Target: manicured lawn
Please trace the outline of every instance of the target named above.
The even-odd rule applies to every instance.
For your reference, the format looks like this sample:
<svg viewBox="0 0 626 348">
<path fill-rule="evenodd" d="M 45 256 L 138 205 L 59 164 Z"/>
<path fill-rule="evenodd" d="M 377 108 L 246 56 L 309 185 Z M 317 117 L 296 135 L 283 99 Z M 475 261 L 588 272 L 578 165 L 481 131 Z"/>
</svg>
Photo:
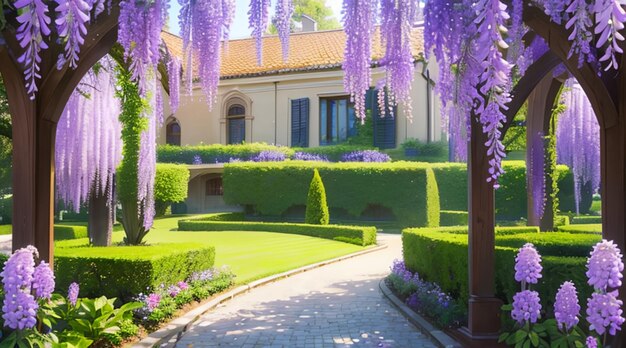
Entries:
<svg viewBox="0 0 626 348">
<path fill-rule="evenodd" d="M 175 231 L 179 217 L 156 220 L 153 230 L 147 235 L 146 242 L 150 244 L 165 243 L 191 243 L 211 245 L 216 247 L 216 266 L 228 265 L 237 276 L 236 281 L 241 284 L 313 263 L 322 261 L 361 250 L 366 248 L 351 244 L 306 236 L 263 232 L 179 232 Z M 56 242 L 56 248 L 65 248 L 87 244 L 86 238 L 76 240 Z M 124 236 L 124 232 L 113 232 L 113 242 L 120 242 Z"/>
<path fill-rule="evenodd" d="M 7 235 L 12 233 L 12 225 L 0 225 L 0 235 Z"/>
<path fill-rule="evenodd" d="M 558 227 L 559 231 L 576 233 L 574 232 L 583 232 L 602 233 L 602 225 L 600 224 L 576 224 L 572 225 L 567 225 Z"/>
</svg>

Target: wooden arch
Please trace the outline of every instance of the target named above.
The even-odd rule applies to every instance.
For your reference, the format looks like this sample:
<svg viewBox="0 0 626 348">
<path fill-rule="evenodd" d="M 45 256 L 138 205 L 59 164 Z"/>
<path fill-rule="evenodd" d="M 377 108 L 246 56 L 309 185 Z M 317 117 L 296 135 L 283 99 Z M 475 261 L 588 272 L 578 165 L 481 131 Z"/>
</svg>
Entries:
<svg viewBox="0 0 626 348">
<path fill-rule="evenodd" d="M 514 91 L 514 100 L 508 105 L 506 129 L 519 108 L 551 70 L 562 61 L 579 83 L 587 95 L 596 114 L 600 125 L 601 161 L 603 236 L 616 242 L 625 251 L 626 227 L 626 80 L 624 69 L 626 65 L 626 55 L 622 55 L 619 70 L 605 73 L 600 78 L 588 63 L 579 68 L 575 57 L 567 59 L 570 46 L 569 35 L 563 26 L 550 21 L 549 17 L 539 9 L 533 6 L 524 6 L 523 22 L 535 33 L 543 38 L 548 44 L 550 51 L 529 68 L 525 76 L 517 84 Z M 471 339 L 488 339 L 496 336 L 500 328 L 500 302 L 495 296 L 495 277 L 494 194 L 492 186 L 485 181 L 489 166 L 484 147 L 485 139 L 481 125 L 473 117 L 468 159 L 469 187 L 469 253 L 468 258 L 470 295 L 468 325 L 465 332 Z M 548 89 L 555 88 L 544 82 Z M 625 295 L 622 288 L 621 297 Z"/>
<path fill-rule="evenodd" d="M 24 88 L 23 69 L 16 59 L 23 52 L 16 39 L 14 26 L 8 26 L 2 33 L 7 45 L 0 47 L 0 70 L 6 87 L 13 128 L 13 249 L 34 245 L 39 251 L 40 259 L 52 263 L 53 257 L 54 155 L 56 126 L 62 112 L 71 94 L 82 78 L 95 63 L 108 53 L 117 40 L 119 6 L 115 0 L 108 13 L 104 12 L 88 26 L 88 33 L 81 49 L 78 67 L 74 70 L 66 66 L 59 71 L 56 66 L 57 56 L 61 53 L 59 45 L 51 44 L 49 49 L 42 51 L 41 78 L 38 82 L 39 91 L 32 101 Z"/>
</svg>

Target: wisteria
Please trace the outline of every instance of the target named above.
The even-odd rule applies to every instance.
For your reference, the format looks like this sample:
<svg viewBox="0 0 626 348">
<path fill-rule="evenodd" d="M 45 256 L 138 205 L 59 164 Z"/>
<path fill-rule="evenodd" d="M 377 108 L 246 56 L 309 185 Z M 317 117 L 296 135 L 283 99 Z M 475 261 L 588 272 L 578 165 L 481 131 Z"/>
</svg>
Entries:
<svg viewBox="0 0 626 348">
<path fill-rule="evenodd" d="M 589 6 L 585 0 L 573 0 L 567 8 L 567 12 L 571 17 L 565 25 L 566 29 L 571 29 L 571 33 L 568 38 L 572 43 L 568 56 L 570 59 L 575 53 L 578 57 L 578 67 L 581 67 L 585 61 L 589 62 L 592 60 L 591 47 L 592 34 L 591 29 L 593 23 L 589 15 Z"/>
<path fill-rule="evenodd" d="M 248 12 L 249 26 L 252 30 L 252 37 L 254 37 L 256 42 L 257 58 L 257 65 L 262 65 L 263 58 L 262 53 L 262 37 L 268 25 L 268 15 L 270 4 L 270 0 L 250 0 L 250 7 Z"/>
<path fill-rule="evenodd" d="M 561 24 L 563 17 L 565 9 L 566 2 L 562 0 L 543 0 L 542 3 L 544 7 L 544 12 L 556 23 Z"/>
<path fill-rule="evenodd" d="M 302 152 L 295 152 L 293 158 L 294 160 L 311 161 L 320 161 L 327 162 L 329 161 L 327 156 L 317 154 Z"/>
<path fill-rule="evenodd" d="M 163 120 L 162 107 L 162 101 L 160 101 L 160 89 L 156 88 L 157 81 L 154 78 L 150 83 L 149 90 L 155 91 L 154 95 L 148 95 L 150 108 L 144 110 L 142 117 L 147 118 L 147 128 L 142 132 L 140 145 L 138 165 L 139 170 L 138 175 L 138 191 L 137 200 L 141 203 L 142 211 L 140 216 L 143 216 L 143 225 L 146 230 L 151 229 L 155 213 L 154 186 L 156 171 L 156 137 L 158 129 L 162 124 Z"/>
<path fill-rule="evenodd" d="M 56 11 L 58 13 L 55 22 L 59 36 L 65 43 L 64 49 L 65 54 L 60 56 L 57 66 L 60 69 L 65 62 L 69 62 L 70 68 L 76 68 L 78 64 L 80 50 L 80 46 L 84 44 L 85 37 L 87 33 L 86 25 L 89 21 L 92 2 L 81 0 L 55 0 L 58 4 Z"/>
<path fill-rule="evenodd" d="M 624 22 L 626 22 L 626 13 L 618 0 L 597 0 L 591 8 L 592 12 L 595 16 L 595 24 L 594 33 L 599 36 L 596 42 L 596 47 L 601 48 L 606 44 L 605 52 L 599 59 L 600 62 L 608 61 L 605 71 L 613 68 L 617 70 L 618 68 L 616 53 L 624 53 L 619 42 L 624 40 L 624 36 L 618 32 L 624 28 Z"/>
<path fill-rule="evenodd" d="M 234 13 L 234 2 L 230 0 L 221 0 L 217 1 L 203 0 L 194 1 L 188 0 L 179 0 L 181 7 L 179 19 L 183 44 L 183 51 L 186 73 L 186 92 L 190 95 L 194 78 L 199 78 L 202 89 L 210 110 L 217 99 L 217 88 L 220 76 L 221 53 L 222 49 L 221 40 L 226 38 Z M 197 63 L 192 59 L 199 56 Z"/>
<path fill-rule="evenodd" d="M 593 192 L 598 192 L 600 184 L 600 132 L 596 117 L 589 100 L 580 86 L 569 79 L 566 84 L 570 87 L 562 95 L 562 103 L 566 105 L 566 109 L 559 117 L 556 134 L 557 144 L 557 159 L 559 163 L 567 165 L 572 170 L 574 177 L 574 185 L 576 212 L 580 212 L 580 206 L 582 186 L 590 182 Z"/>
<path fill-rule="evenodd" d="M 546 186 L 545 169 L 544 140 L 544 136 L 542 132 L 537 132 L 539 133 L 531 135 L 532 146 L 530 150 L 527 180 L 527 187 L 532 188 L 533 204 L 533 214 L 538 220 L 543 217 L 545 205 L 545 190 Z"/>
<path fill-rule="evenodd" d="M 51 32 L 49 27 L 51 20 L 48 14 L 48 5 L 41 0 L 19 0 L 13 3 L 13 5 L 19 14 L 16 19 L 19 24 L 16 34 L 16 38 L 24 51 L 17 61 L 24 66 L 24 75 L 27 92 L 30 96 L 33 101 L 38 90 L 37 83 L 37 79 L 41 78 L 40 73 L 40 64 L 42 60 L 41 51 L 47 49 L 48 45 L 44 40 Z"/>
<path fill-rule="evenodd" d="M 351 100 L 354 104 L 355 114 L 363 123 L 366 116 L 365 103 L 366 92 L 370 88 L 371 80 L 372 51 L 371 46 L 374 30 L 376 10 L 376 0 L 344 0 L 343 5 L 343 24 L 346 35 L 346 44 L 344 54 L 343 71 L 344 69 L 344 90 L 351 95 Z"/>
<path fill-rule="evenodd" d="M 169 81 L 169 99 L 170 111 L 173 115 L 178 110 L 180 99 L 180 85 L 181 65 L 179 60 L 175 57 L 171 57 L 167 64 L 167 70 Z"/>
<path fill-rule="evenodd" d="M 92 194 L 98 196 L 106 196 L 112 206 L 113 176 L 121 159 L 121 126 L 118 119 L 120 111 L 119 101 L 115 96 L 115 86 L 112 61 L 107 57 L 100 61 L 100 68 L 87 74 L 71 96 L 61 116 L 57 129 L 55 178 L 56 177 L 57 194 L 64 202 L 68 208 L 76 212 L 80 210 L 81 204 L 87 202 Z"/>
<path fill-rule="evenodd" d="M 381 40 L 385 53 L 378 63 L 384 69 L 385 77 L 376 85 L 379 92 L 379 98 L 385 98 L 389 103 L 379 103 L 381 118 L 388 114 L 393 115 L 394 106 L 401 105 L 405 116 L 410 120 L 412 119 L 411 96 L 410 92 L 412 87 L 414 67 L 414 61 L 411 43 L 411 29 L 419 11 L 417 0 L 381 0 L 380 29 Z"/>
<path fill-rule="evenodd" d="M 277 0 L 276 5 L 275 14 L 275 18 L 274 22 L 279 38 L 281 42 L 282 50 L 282 55 L 283 61 L 287 61 L 289 52 L 289 37 L 291 25 L 291 18 L 293 14 L 294 9 L 293 5 L 292 0 Z"/>
</svg>

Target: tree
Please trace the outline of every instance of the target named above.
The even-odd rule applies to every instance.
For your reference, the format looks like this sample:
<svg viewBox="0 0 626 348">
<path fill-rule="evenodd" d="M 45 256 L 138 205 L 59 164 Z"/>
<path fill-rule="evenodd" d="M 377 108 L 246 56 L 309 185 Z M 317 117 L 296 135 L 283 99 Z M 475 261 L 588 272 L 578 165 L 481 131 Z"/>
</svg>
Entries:
<svg viewBox="0 0 626 348">
<path fill-rule="evenodd" d="M 331 8 L 327 6 L 325 0 L 293 0 L 294 12 L 292 19 L 292 32 L 294 27 L 294 22 L 301 22 L 303 14 L 306 15 L 316 21 L 318 26 L 318 30 L 328 30 L 341 28 L 341 24 L 337 18 L 335 17 Z M 268 30 L 270 33 L 275 34 L 277 33 L 273 17 L 272 24 Z"/>
<path fill-rule="evenodd" d="M 159 163 L 156 167 L 156 173 L 154 189 L 155 194 L 156 214 L 158 216 L 164 215 L 168 207 L 173 203 L 178 203 L 183 201 L 187 198 L 188 192 L 188 182 L 190 174 L 186 166 L 182 165 Z"/>
<path fill-rule="evenodd" d="M 317 169 L 315 169 L 312 181 L 311 181 L 308 193 L 305 218 L 305 222 L 309 224 L 326 225 L 329 223 L 329 213 L 326 198 L 325 189 L 321 178 Z"/>
</svg>

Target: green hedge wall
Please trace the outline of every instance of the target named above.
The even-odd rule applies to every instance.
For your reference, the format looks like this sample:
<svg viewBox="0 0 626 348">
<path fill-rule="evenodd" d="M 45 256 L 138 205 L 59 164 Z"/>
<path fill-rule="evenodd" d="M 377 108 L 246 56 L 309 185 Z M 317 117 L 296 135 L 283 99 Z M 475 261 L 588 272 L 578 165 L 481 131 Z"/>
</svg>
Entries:
<svg viewBox="0 0 626 348">
<path fill-rule="evenodd" d="M 149 291 L 156 288 L 162 284 L 172 284 L 185 279 L 194 272 L 209 269 L 214 265 L 215 251 L 214 247 L 208 247 L 195 244 L 160 244 L 148 246 L 81 247 L 57 248 L 54 265 L 57 289 L 64 293 L 72 282 L 80 283 L 80 297 L 97 297 L 103 295 L 109 297 L 116 297 L 124 301 L 129 300 L 132 296 Z"/>
<path fill-rule="evenodd" d="M 333 211 L 342 210 L 352 217 L 358 219 L 369 206 L 382 206 L 391 210 L 400 225 L 426 227 L 439 225 L 439 196 L 435 177 L 428 164 L 405 162 L 383 163 L 328 163 L 291 161 L 275 163 L 233 163 L 225 165 L 223 181 L 224 187 L 224 199 L 227 204 L 238 204 L 250 206 L 257 214 L 275 216 L 285 213 L 290 207 L 305 206 L 309 184 L 314 168 L 318 169 L 326 189 L 327 201 L 333 219 Z"/>
<path fill-rule="evenodd" d="M 295 151 L 288 147 L 282 147 L 271 145 L 264 143 L 251 143 L 247 144 L 225 145 L 220 144 L 189 146 L 160 145 L 157 149 L 157 161 L 163 163 L 178 163 L 193 164 L 195 156 L 200 156 L 202 163 L 207 164 L 219 162 L 226 163 L 232 158 L 237 158 L 243 160 L 247 160 L 263 151 L 279 151 L 285 153 L 287 157 L 292 156 Z"/>
<path fill-rule="evenodd" d="M 377 150 L 377 148 L 372 146 L 352 145 L 333 145 L 331 146 L 323 146 L 311 148 L 293 148 L 294 152 L 302 152 L 320 155 L 326 157 L 330 161 L 334 162 L 338 162 L 342 160 L 343 155 L 351 152 L 365 150 Z"/>
<path fill-rule="evenodd" d="M 191 219 L 189 220 L 178 220 L 178 231 L 257 231 L 296 234 L 334 240 L 364 246 L 371 245 L 376 243 L 376 227 L 369 227 L 334 225 L 318 225 L 304 224 L 282 223 L 249 222 L 239 221 L 235 222 L 227 221 L 212 221 Z"/>
<path fill-rule="evenodd" d="M 572 225 L 573 224 L 601 224 L 602 222 L 602 217 L 600 216 L 574 216 L 571 220 Z"/>
<path fill-rule="evenodd" d="M 88 238 L 88 230 L 86 226 L 61 225 L 54 225 L 54 240 L 64 240 L 84 238 Z"/>
<path fill-rule="evenodd" d="M 419 273 L 424 279 L 435 282 L 440 285 L 444 292 L 449 292 L 463 303 L 467 303 L 469 293 L 468 288 L 468 253 L 467 236 L 462 233 L 450 233 L 450 231 L 460 231 L 462 227 L 456 228 L 435 228 L 405 229 L 402 234 L 404 260 L 408 268 Z M 566 280 L 574 281 L 579 291 L 579 295 L 582 303 L 584 298 L 589 296 L 592 290 L 586 283 L 585 269 L 586 257 L 566 257 L 543 254 L 542 259 L 543 272 L 544 276 L 535 288 L 540 294 L 543 303 L 550 311 L 558 288 Z M 514 260 L 518 248 L 500 245 L 513 242 L 503 242 L 503 238 L 515 238 L 515 228 L 510 228 L 504 233 L 497 231 L 496 238 L 495 267 L 496 295 L 507 303 L 511 301 L 514 294 L 519 290 L 519 286 L 514 279 Z M 528 235 L 526 228 L 520 228 L 518 232 Z M 536 246 L 540 249 L 549 245 L 547 242 Z M 587 251 L 591 250 L 593 244 L 588 244 Z M 551 252 L 557 248 L 551 248 Z M 552 234 L 546 233 L 547 237 Z"/>
<path fill-rule="evenodd" d="M 12 198 L 0 198 L 0 212 L 1 224 L 11 224 L 12 222 L 13 203 Z"/>
<path fill-rule="evenodd" d="M 463 211 L 459 211 L 441 210 L 440 213 L 440 226 L 460 226 L 468 224 L 468 212 Z"/>
<path fill-rule="evenodd" d="M 526 174 L 525 161 L 504 161 L 503 164 L 506 173 L 501 177 L 500 182 L 501 187 L 496 191 L 496 200 L 495 207 L 496 219 L 501 220 L 517 220 L 527 217 Z M 441 210 L 467 211 L 468 196 L 467 179 L 467 165 L 464 163 L 431 163 L 438 184 L 441 206 Z M 570 172 L 566 166 L 557 166 L 557 172 L 559 187 L 566 185 L 566 174 Z M 569 199 L 566 197 L 562 197 L 561 201 Z"/>
<path fill-rule="evenodd" d="M 560 226 L 556 229 L 561 232 L 574 233 L 593 234 L 597 234 L 602 235 L 602 224 L 577 224 L 575 225 L 568 225 Z"/>
</svg>

